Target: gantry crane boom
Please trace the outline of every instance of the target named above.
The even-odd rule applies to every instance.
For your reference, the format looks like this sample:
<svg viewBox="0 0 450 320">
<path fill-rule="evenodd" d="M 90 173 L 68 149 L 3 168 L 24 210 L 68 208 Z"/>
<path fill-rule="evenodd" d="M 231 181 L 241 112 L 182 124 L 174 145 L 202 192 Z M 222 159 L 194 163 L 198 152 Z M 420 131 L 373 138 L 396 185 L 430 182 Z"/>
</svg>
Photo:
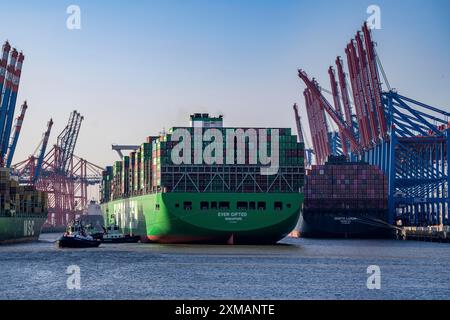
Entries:
<svg viewBox="0 0 450 320">
<path fill-rule="evenodd" d="M 6 41 L 2 47 L 2 51 L 0 63 L 0 105 L 2 104 L 3 98 L 1 93 L 3 93 L 5 78 L 6 78 L 7 66 L 9 54 L 11 47 L 8 41 Z"/>
<path fill-rule="evenodd" d="M 9 61 L 8 65 L 6 69 L 6 76 L 5 80 L 4 89 L 0 111 L 0 160 L 3 166 L 4 162 L 4 154 L 2 153 L 4 140 L 5 142 L 4 130 L 7 125 L 6 123 L 8 116 L 9 103 L 13 88 L 13 80 L 18 54 L 17 50 L 13 49 L 11 52 Z M 6 143 L 8 143 L 9 136 L 6 140 Z"/>
<path fill-rule="evenodd" d="M 304 147 L 305 152 L 305 156 L 304 161 L 305 167 L 311 165 L 312 160 L 312 156 L 314 153 L 309 144 L 307 139 L 304 135 L 303 132 L 303 128 L 301 124 L 301 117 L 300 117 L 297 104 L 295 103 L 293 106 L 294 111 L 297 130 L 297 133 L 299 138 L 299 142 L 304 144 L 305 148 Z"/>
<path fill-rule="evenodd" d="M 335 108 L 336 112 L 340 115 L 341 118 L 343 118 L 342 108 L 341 107 L 339 95 L 338 88 L 333 67 L 330 66 L 328 71 L 330 79 L 330 81 L 334 103 Z M 341 127 L 340 129 L 339 127 L 339 134 L 341 141 L 343 155 L 347 155 L 347 144 L 346 140 L 347 140 L 344 132 Z"/>
<path fill-rule="evenodd" d="M 57 139 L 57 145 L 60 151 L 58 162 L 58 168 L 61 172 L 65 172 L 69 169 L 70 161 L 72 158 L 80 130 L 81 124 L 84 118 L 76 110 L 71 113 L 67 126 L 59 135 Z"/>
<path fill-rule="evenodd" d="M 352 113 L 351 110 L 350 103 L 350 99 L 347 86 L 346 76 L 344 72 L 342 59 L 338 56 L 336 59 L 336 65 L 338 73 L 339 85 L 342 100 L 344 109 L 345 118 L 350 127 L 352 132 L 355 132 L 353 125 Z"/>
<path fill-rule="evenodd" d="M 304 143 L 304 138 L 301 125 L 301 120 L 299 115 L 298 108 L 297 104 L 294 104 L 293 107 L 295 115 L 296 126 L 297 128 L 297 132 L 299 140 L 300 143 Z"/>
<path fill-rule="evenodd" d="M 37 161 L 37 163 L 34 174 L 33 180 L 33 184 L 35 184 L 39 178 L 41 171 L 44 158 L 48 142 L 50 136 L 51 130 L 53 124 L 53 120 L 51 119 L 50 119 L 47 125 L 47 129 L 43 136 L 43 138 L 41 142 L 41 146 L 39 154 Z"/>
<path fill-rule="evenodd" d="M 369 120 L 370 130 L 372 134 L 371 137 L 371 142 L 375 143 L 375 144 L 379 142 L 379 136 L 378 123 L 376 115 L 376 107 L 370 80 L 370 72 L 368 67 L 366 51 L 363 44 L 362 34 L 358 31 L 355 37 L 356 43 L 356 47 L 358 54 L 359 68 L 360 72 L 361 84 L 366 103 L 368 120 Z"/>
<path fill-rule="evenodd" d="M 20 134 L 24 118 L 25 118 L 25 114 L 28 107 L 26 101 L 22 104 L 21 108 L 21 112 L 19 116 L 17 117 L 15 127 L 14 133 L 11 139 L 6 159 L 6 167 L 10 167 L 12 162 L 17 144 Z"/>
<path fill-rule="evenodd" d="M 376 111 L 378 120 L 380 127 L 380 134 L 383 138 L 386 137 L 387 132 L 387 128 L 382 99 L 381 95 L 382 93 L 380 81 L 378 73 L 377 65 L 376 61 L 374 45 L 372 40 L 370 31 L 366 21 L 363 26 L 364 42 L 365 40 L 367 58 L 369 67 L 371 84 L 375 100 Z"/>
<path fill-rule="evenodd" d="M 67 171 L 69 166 L 69 162 L 70 160 L 73 156 L 77 140 L 78 140 L 79 132 L 80 132 L 81 124 L 84 119 L 84 117 L 79 113 L 78 112 L 76 119 L 73 129 L 73 131 L 70 137 L 67 148 L 67 153 L 65 154 L 64 165 L 65 163 L 64 170 L 66 173 Z"/>
<path fill-rule="evenodd" d="M 321 106 L 331 117 L 337 125 L 342 130 L 349 140 L 350 144 L 352 150 L 360 150 L 361 146 L 356 139 L 349 125 L 334 109 L 325 98 L 317 87 L 317 85 L 312 82 L 308 77 L 305 71 L 300 69 L 298 72 L 298 76 L 302 79 L 309 90 L 314 97 L 314 98 L 318 100 Z"/>
<path fill-rule="evenodd" d="M 9 143 L 13 121 L 14 121 L 14 116 L 17 99 L 20 81 L 22 69 L 23 62 L 25 57 L 21 51 L 18 56 L 15 68 L 12 73 L 12 85 L 10 99 L 7 110 L 6 120 L 1 143 L 2 146 L 1 151 L 1 157 L 3 160 L 8 150 Z"/>
</svg>

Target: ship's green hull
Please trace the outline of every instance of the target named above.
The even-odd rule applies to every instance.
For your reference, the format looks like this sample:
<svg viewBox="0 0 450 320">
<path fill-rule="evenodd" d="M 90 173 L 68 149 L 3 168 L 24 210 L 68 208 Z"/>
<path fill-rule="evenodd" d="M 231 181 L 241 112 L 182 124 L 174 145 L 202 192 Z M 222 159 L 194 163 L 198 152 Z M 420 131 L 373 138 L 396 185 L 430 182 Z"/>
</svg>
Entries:
<svg viewBox="0 0 450 320">
<path fill-rule="evenodd" d="M 299 193 L 156 193 L 112 201 L 102 205 L 102 209 L 105 219 L 105 223 L 117 222 L 124 232 L 136 235 L 141 235 L 142 239 L 164 243 L 222 243 L 245 244 L 264 244 L 275 243 L 286 236 L 295 228 L 303 199 L 303 195 Z M 230 207 L 214 208 L 213 204 L 228 203 Z M 264 203 L 266 209 L 258 208 L 258 203 Z M 242 207 L 242 203 L 247 204 L 247 209 Z M 207 210 L 202 203 L 208 203 Z M 186 203 L 192 204 L 186 209 Z M 242 202 L 239 209 L 238 202 Z"/>
<path fill-rule="evenodd" d="M 34 217 L 0 217 L 0 244 L 14 243 L 19 242 L 32 241 L 36 241 L 39 237 L 43 225 L 46 219 L 46 216 Z"/>
</svg>

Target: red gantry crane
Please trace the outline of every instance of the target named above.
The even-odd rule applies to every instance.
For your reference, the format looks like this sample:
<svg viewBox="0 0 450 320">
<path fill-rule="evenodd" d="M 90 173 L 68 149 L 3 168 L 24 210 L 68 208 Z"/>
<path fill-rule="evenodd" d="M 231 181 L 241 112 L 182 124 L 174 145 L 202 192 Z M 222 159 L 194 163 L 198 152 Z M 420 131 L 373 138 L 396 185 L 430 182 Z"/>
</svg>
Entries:
<svg viewBox="0 0 450 320">
<path fill-rule="evenodd" d="M 69 122 L 62 132 L 58 135 L 57 144 L 46 153 L 47 146 L 49 139 L 53 121 L 49 121 L 47 129 L 38 148 L 40 154 L 30 156 L 27 160 L 17 163 L 14 167 L 19 176 L 22 183 L 27 183 L 36 185 L 37 189 L 48 193 L 49 218 L 44 226 L 47 229 L 58 229 L 63 228 L 78 215 L 82 215 L 84 210 L 88 203 L 88 186 L 100 184 L 103 168 L 92 163 L 75 155 L 74 152 L 80 129 L 83 118 L 77 111 L 73 111 L 70 115 Z"/>
</svg>

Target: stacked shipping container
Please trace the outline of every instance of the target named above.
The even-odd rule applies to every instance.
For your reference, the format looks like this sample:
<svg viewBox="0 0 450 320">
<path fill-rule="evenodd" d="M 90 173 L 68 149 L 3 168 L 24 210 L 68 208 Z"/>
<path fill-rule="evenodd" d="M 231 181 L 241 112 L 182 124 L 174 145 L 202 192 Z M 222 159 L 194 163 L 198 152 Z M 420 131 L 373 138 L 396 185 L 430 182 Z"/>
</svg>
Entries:
<svg viewBox="0 0 450 320">
<path fill-rule="evenodd" d="M 148 137 L 147 142 L 142 144 L 140 148 L 141 157 L 140 163 L 139 191 L 145 194 L 151 189 L 151 184 L 152 178 L 151 174 L 152 158 L 152 141 L 157 138 L 153 137 Z"/>
<path fill-rule="evenodd" d="M 108 166 L 104 172 L 103 170 L 102 177 L 102 182 L 100 188 L 102 196 L 106 197 L 105 198 L 105 201 L 110 201 L 113 193 L 113 189 L 112 191 L 113 186 L 112 182 L 113 178 L 113 168 L 112 166 Z"/>
<path fill-rule="evenodd" d="M 223 164 L 208 165 L 203 162 L 195 165 L 195 154 L 202 156 L 205 149 L 211 142 L 194 143 L 194 130 L 199 130 L 199 121 L 195 121 L 197 127 L 177 127 L 170 129 L 168 133 L 155 137 L 148 137 L 138 150 L 123 158 L 122 162 L 116 162 L 112 169 L 107 169 L 103 176 L 102 201 L 105 202 L 120 198 L 145 194 L 159 191 L 172 192 L 296 192 L 302 191 L 304 176 L 304 145 L 297 142 L 297 137 L 291 134 L 291 129 L 287 128 L 271 129 L 257 128 L 225 128 L 220 126 L 213 128 L 221 131 L 223 138 Z M 191 135 L 191 164 L 174 165 L 171 158 L 172 150 L 179 142 L 172 140 L 172 134 L 178 129 L 187 130 Z M 245 132 L 250 129 L 255 130 L 257 134 L 260 129 L 264 129 L 266 133 L 267 145 L 267 150 L 260 150 L 260 136 L 254 141 L 246 137 L 246 146 L 244 154 L 237 154 L 237 141 L 226 141 L 227 129 L 241 129 Z M 260 170 L 263 166 L 259 160 L 262 153 L 270 157 L 272 144 L 271 137 L 272 130 L 279 130 L 279 169 L 277 174 L 269 175 L 262 175 Z M 227 164 L 227 152 L 234 152 L 234 163 Z M 250 160 L 250 154 L 254 154 L 259 162 L 252 164 Z M 201 127 L 200 131 L 203 135 L 206 129 L 211 129 L 211 125 Z M 213 122 L 209 121 L 208 124 L 212 123 L 219 124 L 219 120 Z"/>
<path fill-rule="evenodd" d="M 307 173 L 305 184 L 305 196 L 304 209 L 321 209 L 325 210 L 336 209 L 368 209 L 387 210 L 387 179 L 383 172 L 377 167 L 364 163 L 351 163 L 335 161 L 331 161 L 324 165 L 314 165 Z"/>
<path fill-rule="evenodd" d="M 10 177 L 10 168 L 0 168 L 0 215 L 5 216 L 26 217 L 47 216 L 47 195 L 45 192 L 37 191 L 34 186 L 22 186 L 15 180 Z"/>
<path fill-rule="evenodd" d="M 118 199 L 120 198 L 122 193 L 121 189 L 122 183 L 121 181 L 122 177 L 122 162 L 120 161 L 116 161 L 113 167 L 113 173 L 112 178 L 108 181 L 103 180 L 102 185 L 103 183 L 107 186 L 103 190 L 105 193 L 107 190 L 111 190 L 111 194 L 110 195 L 106 194 L 103 194 L 103 196 L 108 197 L 110 196 L 111 200 Z M 102 176 L 105 177 L 105 175 Z"/>
<path fill-rule="evenodd" d="M 302 213 L 302 222 L 300 226 L 301 237 L 338 238 L 389 238 L 395 233 L 395 228 L 389 224 L 388 215 L 387 179 L 383 172 L 377 167 L 361 162 L 348 163 L 344 157 L 335 157 L 331 156 L 325 165 L 317 165 L 307 172 L 305 187 L 304 207 Z"/>
</svg>

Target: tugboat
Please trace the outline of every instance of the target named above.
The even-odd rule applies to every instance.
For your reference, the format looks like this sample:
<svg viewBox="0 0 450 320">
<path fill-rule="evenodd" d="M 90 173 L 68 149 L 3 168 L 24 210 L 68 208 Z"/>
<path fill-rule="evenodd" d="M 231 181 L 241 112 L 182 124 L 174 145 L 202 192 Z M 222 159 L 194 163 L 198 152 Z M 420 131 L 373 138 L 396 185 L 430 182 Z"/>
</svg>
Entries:
<svg viewBox="0 0 450 320">
<path fill-rule="evenodd" d="M 68 225 L 66 232 L 57 242 L 57 247 L 62 248 L 85 248 L 98 247 L 101 243 L 100 239 L 95 239 L 91 236 L 87 234 L 83 225 L 80 220 L 75 220 L 74 222 Z"/>
<path fill-rule="evenodd" d="M 136 243 L 140 241 L 140 236 L 137 236 L 125 234 L 121 233 L 117 224 L 114 223 L 103 229 L 105 230 L 102 238 L 101 241 L 105 243 Z"/>
<path fill-rule="evenodd" d="M 99 230 L 91 224 L 87 224 L 85 227 L 85 230 L 87 234 L 91 236 L 95 239 L 103 240 L 101 239 L 103 239 L 104 231 L 103 232 L 104 228 L 102 225 L 103 230 Z"/>
</svg>

